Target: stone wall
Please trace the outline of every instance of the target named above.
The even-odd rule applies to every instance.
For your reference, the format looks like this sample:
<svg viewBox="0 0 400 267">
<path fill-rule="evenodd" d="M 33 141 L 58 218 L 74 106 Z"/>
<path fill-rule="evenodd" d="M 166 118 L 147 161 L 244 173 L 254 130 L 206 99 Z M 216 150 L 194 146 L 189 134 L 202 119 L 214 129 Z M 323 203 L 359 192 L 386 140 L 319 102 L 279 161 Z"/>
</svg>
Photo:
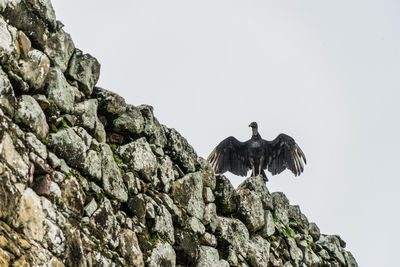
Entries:
<svg viewBox="0 0 400 267">
<path fill-rule="evenodd" d="M 100 65 L 96 59 L 76 48 L 69 34 L 63 30 L 63 24 L 57 21 L 50 0 L 0 0 L 0 262 L 1 266 L 284 266 L 358 266 L 350 252 L 345 250 L 345 242 L 338 236 L 321 234 L 316 224 L 309 222 L 298 206 L 292 206 L 282 192 L 270 193 L 261 177 L 246 178 L 236 191 L 224 175 L 216 175 L 204 159 L 200 158 L 186 140 L 175 130 L 160 124 L 153 114 L 153 108 L 147 105 L 135 106 L 127 104 L 123 98 L 112 92 L 95 86 L 100 74 Z"/>
</svg>

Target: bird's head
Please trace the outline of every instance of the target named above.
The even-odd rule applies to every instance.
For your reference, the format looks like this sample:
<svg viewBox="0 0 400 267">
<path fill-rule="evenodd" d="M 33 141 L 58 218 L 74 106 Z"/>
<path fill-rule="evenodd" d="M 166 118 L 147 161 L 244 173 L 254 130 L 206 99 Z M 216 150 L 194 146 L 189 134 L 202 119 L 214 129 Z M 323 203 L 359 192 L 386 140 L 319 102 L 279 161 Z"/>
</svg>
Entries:
<svg viewBox="0 0 400 267">
<path fill-rule="evenodd" d="M 249 125 L 249 127 L 257 129 L 258 127 L 257 123 L 255 122 L 251 122 Z"/>
</svg>

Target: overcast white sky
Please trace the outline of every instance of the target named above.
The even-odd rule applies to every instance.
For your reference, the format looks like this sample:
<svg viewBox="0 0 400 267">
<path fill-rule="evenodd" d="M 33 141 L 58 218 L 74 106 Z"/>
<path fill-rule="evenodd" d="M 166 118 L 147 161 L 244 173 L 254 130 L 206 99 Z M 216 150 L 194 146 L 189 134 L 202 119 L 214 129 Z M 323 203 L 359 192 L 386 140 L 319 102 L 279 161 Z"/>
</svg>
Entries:
<svg viewBox="0 0 400 267">
<path fill-rule="evenodd" d="M 176 129 L 186 137 L 200 156 L 205 157 L 222 139 L 232 135 L 243 141 L 250 137 L 249 123 L 257 120 L 261 135 L 266 139 L 273 139 L 282 131 L 294 138 L 306 154 L 309 163 L 301 177 L 295 178 L 289 171 L 272 177 L 267 185 L 270 191 L 283 191 L 293 204 L 298 204 L 310 221 L 315 221 L 323 233 L 338 234 L 347 242 L 347 246 L 362 267 L 391 266 L 398 264 L 399 238 L 399 203 L 400 129 L 399 125 L 400 17 L 400 2 L 395 0 L 323 1 L 319 0 L 287 1 L 255 1 L 215 0 L 187 1 L 143 0 L 137 1 L 52 0 L 58 18 L 66 25 L 64 29 L 71 34 L 76 46 L 97 58 L 103 64 L 98 85 L 122 95 L 130 105 L 151 104 L 160 123 Z M 244 178 L 228 175 L 236 187 Z"/>
</svg>

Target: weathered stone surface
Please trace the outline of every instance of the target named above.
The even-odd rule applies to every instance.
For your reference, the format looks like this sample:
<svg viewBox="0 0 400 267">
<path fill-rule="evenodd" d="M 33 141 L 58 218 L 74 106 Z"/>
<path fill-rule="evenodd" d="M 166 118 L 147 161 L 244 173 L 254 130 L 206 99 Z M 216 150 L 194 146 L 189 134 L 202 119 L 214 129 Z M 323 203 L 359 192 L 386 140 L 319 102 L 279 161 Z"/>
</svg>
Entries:
<svg viewBox="0 0 400 267">
<path fill-rule="evenodd" d="M 16 49 L 15 44 L 13 37 L 10 32 L 7 24 L 3 17 L 0 17 L 0 53 L 1 57 L 0 62 L 4 63 L 11 55 Z"/>
<path fill-rule="evenodd" d="M 216 246 L 218 245 L 216 237 L 214 235 L 207 232 L 202 236 L 200 238 L 200 243 L 203 245 L 214 247 L 218 247 Z"/>
<path fill-rule="evenodd" d="M 218 220 L 219 222 L 215 234 L 217 238 L 218 242 L 221 247 L 223 251 L 227 251 L 227 248 L 230 247 L 235 251 L 242 255 L 242 256 L 246 258 L 248 247 L 249 233 L 246 227 L 240 220 L 236 219 L 229 218 L 223 217 L 219 217 Z"/>
<path fill-rule="evenodd" d="M 139 246 L 138 240 L 136 234 L 132 231 L 128 229 L 122 229 L 119 235 L 120 245 L 119 243 L 119 248 L 123 257 L 124 257 L 131 266 L 144 267 L 143 255 Z"/>
<path fill-rule="evenodd" d="M 121 113 L 113 122 L 113 125 L 116 131 L 121 132 L 127 132 L 133 134 L 141 134 L 144 128 L 144 120 L 141 113 L 139 109 L 131 105 L 128 105 L 125 112 Z"/>
<path fill-rule="evenodd" d="M 60 69 L 62 73 L 67 69 L 69 61 L 74 51 L 75 47 L 70 35 L 62 29 L 56 32 L 51 34 L 46 43 L 46 46 L 44 51 L 48 56 L 56 67 Z"/>
<path fill-rule="evenodd" d="M 96 58 L 93 57 L 89 54 L 84 54 L 80 49 L 76 49 L 70 60 L 68 69 L 66 74 L 78 82 L 80 90 L 84 92 L 86 96 L 91 96 L 93 89 L 99 78 L 100 72 L 100 65 Z"/>
<path fill-rule="evenodd" d="M 104 237 L 104 240 L 109 244 L 111 248 L 115 249 L 119 244 L 118 234 L 120 227 L 114 214 L 113 209 L 111 203 L 108 199 L 104 198 L 104 200 L 99 207 L 94 213 L 90 219 L 90 224 L 98 229 L 102 229 L 101 231 Z"/>
<path fill-rule="evenodd" d="M 275 217 L 279 220 L 285 225 L 288 225 L 289 221 L 288 212 L 289 206 L 289 202 L 285 195 L 281 192 L 275 192 L 271 194 L 272 198 L 273 204 L 275 208 L 274 213 Z"/>
<path fill-rule="evenodd" d="M 43 216 L 42 207 L 40 199 L 36 194 L 31 188 L 27 188 L 22 195 L 19 203 L 18 212 L 17 227 L 21 226 L 23 229 L 23 233 L 29 238 L 41 242 L 43 239 L 44 234 L 43 223 Z"/>
<path fill-rule="evenodd" d="M 115 93 L 99 87 L 95 87 L 93 90 L 93 96 L 96 97 L 99 102 L 99 111 L 101 114 L 108 115 L 117 116 L 126 112 L 126 104 L 124 98 L 123 98 Z"/>
<path fill-rule="evenodd" d="M 261 201 L 259 197 L 255 192 L 248 189 L 242 189 L 237 191 L 238 195 L 239 204 L 238 211 L 239 216 L 247 226 L 250 232 L 254 232 L 262 228 L 265 223 L 263 206 Z"/>
<path fill-rule="evenodd" d="M 215 232 L 219 222 L 218 221 L 217 213 L 216 209 L 217 209 L 215 204 L 214 203 L 210 203 L 205 206 L 205 208 L 203 222 L 206 226 L 207 224 L 211 231 L 211 232 Z"/>
<path fill-rule="evenodd" d="M 24 81 L 28 83 L 30 87 L 33 91 L 41 89 L 44 85 L 46 78 L 50 68 L 50 61 L 48 57 L 44 53 L 40 51 L 35 49 L 31 49 L 28 53 L 27 57 L 19 60 L 18 66 L 19 66 L 17 74 L 21 76 Z"/>
<path fill-rule="evenodd" d="M 271 196 L 266 186 L 266 184 L 263 177 L 261 176 L 254 176 L 252 177 L 247 178 L 238 186 L 237 190 L 248 189 L 256 193 L 262 202 L 264 210 L 265 209 L 273 210 L 273 205 Z"/>
<path fill-rule="evenodd" d="M 126 202 L 128 198 L 128 194 L 120 172 L 118 167 L 114 159 L 113 153 L 110 148 L 107 144 L 101 144 L 101 153 L 102 161 L 101 165 L 102 173 L 102 181 L 103 187 L 106 193 L 122 202 Z"/>
<path fill-rule="evenodd" d="M 64 75 L 58 68 L 53 68 L 49 71 L 48 75 L 46 84 L 47 84 L 46 88 L 47 96 L 49 100 L 53 101 L 60 110 L 65 113 L 70 113 L 73 111 L 75 98 L 75 89 L 67 81 Z"/>
<path fill-rule="evenodd" d="M 198 218 L 194 217 L 190 217 L 186 222 L 186 224 L 187 228 L 191 230 L 193 232 L 197 234 L 202 235 L 205 233 L 205 227 Z"/>
<path fill-rule="evenodd" d="M 153 107 L 148 105 L 141 105 L 137 107 L 140 111 L 143 117 L 145 124 L 144 122 L 144 127 L 143 132 L 149 142 L 156 145 L 160 147 L 164 147 L 167 143 L 165 130 L 158 121 L 155 117 L 153 113 Z"/>
<path fill-rule="evenodd" d="M 153 249 L 151 253 L 151 257 L 149 259 L 149 267 L 160 267 L 158 266 L 174 267 L 176 264 L 176 255 L 174 250 L 169 243 L 158 242 L 154 249 Z"/>
<path fill-rule="evenodd" d="M 0 68 L 0 107 L 5 113 L 11 117 L 13 117 L 14 116 L 15 108 L 17 101 L 15 97 L 13 89 L 10 81 L 8 77 L 4 71 Z"/>
<path fill-rule="evenodd" d="M 304 263 L 308 266 L 321 266 L 322 262 L 322 259 L 316 255 L 316 254 L 313 250 L 306 248 L 305 247 L 304 254 Z"/>
<path fill-rule="evenodd" d="M 46 240 L 49 250 L 55 255 L 59 257 L 64 254 L 65 248 L 65 239 L 64 234 L 58 226 L 49 220 L 45 219 L 43 222 L 45 235 L 44 234 L 44 239 Z"/>
<path fill-rule="evenodd" d="M 202 179 L 201 172 L 196 172 L 194 173 L 190 173 L 186 175 L 182 178 L 177 180 L 173 183 L 172 191 L 172 195 L 175 201 L 177 201 L 182 207 L 186 209 L 189 214 L 196 217 L 201 220 L 203 218 L 205 205 L 202 197 L 203 183 Z"/>
<path fill-rule="evenodd" d="M 321 235 L 319 239 L 319 240 L 315 243 L 320 245 L 328 251 L 341 263 L 339 264 L 345 265 L 346 261 L 342 253 L 341 254 L 340 242 L 338 238 L 336 236 L 332 235 Z"/>
<path fill-rule="evenodd" d="M 343 254 L 345 258 L 347 266 L 352 267 L 358 267 L 358 265 L 355 259 L 351 253 L 352 252 L 347 251 L 346 250 Z"/>
<path fill-rule="evenodd" d="M 168 193 L 172 186 L 173 182 L 175 179 L 175 175 L 173 167 L 173 163 L 169 157 L 165 155 L 160 158 L 160 161 L 158 166 L 157 173 L 159 178 L 163 184 L 163 191 L 167 193 Z"/>
<path fill-rule="evenodd" d="M 15 214 L 15 211 L 18 210 L 18 203 L 21 197 L 21 193 L 16 187 L 12 185 L 9 177 L 13 174 L 6 170 L 4 165 L 0 164 L 0 218 L 10 224 Z M 26 195 L 25 198 L 26 200 Z"/>
<path fill-rule="evenodd" d="M 135 141 L 120 147 L 117 150 L 117 152 L 128 166 L 129 168 L 138 172 L 145 178 L 149 181 L 153 181 L 152 176 L 154 176 L 157 169 L 157 159 L 151 150 L 149 145 L 144 138 L 140 138 Z"/>
<path fill-rule="evenodd" d="M 81 267 L 85 266 L 85 256 L 83 250 L 83 246 L 82 244 L 80 231 L 77 229 L 71 228 L 66 230 L 66 241 L 65 248 L 66 246 L 65 255 L 65 264 L 68 266 L 74 266 Z"/>
<path fill-rule="evenodd" d="M 22 156 L 17 150 L 17 149 L 22 152 L 24 151 L 15 146 L 16 142 L 15 142 L 10 134 L 4 131 L 0 144 L 0 155 L 5 161 L 19 176 L 25 180 L 29 179 L 28 178 L 28 174 L 29 168 L 28 161 L 29 161 L 27 153 L 22 153 Z M 0 129 L 0 133 L 2 132 Z"/>
<path fill-rule="evenodd" d="M 77 115 L 79 125 L 86 129 L 89 133 L 94 133 L 98 122 L 97 111 L 98 103 L 96 99 L 91 99 L 86 101 L 76 104 L 74 111 L 75 115 Z"/>
<path fill-rule="evenodd" d="M 51 186 L 52 182 L 49 174 L 44 174 L 46 175 L 38 175 L 34 177 L 33 184 L 31 187 L 35 192 L 37 195 L 42 196 L 49 196 L 51 193 Z"/>
<path fill-rule="evenodd" d="M 14 118 L 17 123 L 21 123 L 36 134 L 40 138 L 44 138 L 47 134 L 49 130 L 49 127 L 47 123 L 46 118 L 42 110 L 39 105 L 34 98 L 28 95 L 22 95 L 18 100 L 18 108 L 15 114 Z"/>
<path fill-rule="evenodd" d="M 63 201 L 69 209 L 76 213 L 80 215 L 83 213 L 84 203 L 85 205 L 86 196 L 81 186 L 78 182 L 76 178 L 72 176 L 72 177 L 67 180 L 65 185 L 62 190 L 62 197 Z"/>
<path fill-rule="evenodd" d="M 47 159 L 48 154 L 46 146 L 32 133 L 28 132 L 26 135 L 26 142 L 28 146 L 31 150 L 32 151 L 37 154 L 43 159 Z"/>
<path fill-rule="evenodd" d="M 221 175 L 216 175 L 216 185 L 214 193 L 215 197 L 215 203 L 217 204 L 218 208 L 217 212 L 223 214 L 230 214 L 236 212 L 237 208 L 237 194 L 234 188 L 231 183 L 225 176 Z"/>
<path fill-rule="evenodd" d="M 179 230 L 177 231 L 176 232 L 176 243 L 174 247 L 177 252 L 176 254 L 177 258 L 176 260 L 179 265 L 193 266 L 193 265 L 197 260 L 199 256 L 200 245 L 198 239 L 194 233 Z"/>
<path fill-rule="evenodd" d="M 200 247 L 199 260 L 196 266 L 199 267 L 213 267 L 217 266 L 224 267 L 229 267 L 229 263 L 224 260 L 220 260 L 220 257 L 218 252 L 219 251 L 214 248 L 206 246 L 202 246 Z"/>
<path fill-rule="evenodd" d="M 289 245 L 289 250 L 291 258 L 297 263 L 299 263 L 303 258 L 303 254 L 300 248 L 299 249 L 294 238 L 289 237 L 288 236 L 287 241 Z"/>
<path fill-rule="evenodd" d="M 314 241 L 315 242 L 319 240 L 320 236 L 320 230 L 316 224 L 312 222 L 309 224 L 308 231 L 309 233 L 312 237 Z"/>
<path fill-rule="evenodd" d="M 148 203 L 153 202 L 152 204 L 154 208 L 154 215 L 148 214 L 147 214 L 146 218 L 149 219 L 154 219 L 154 223 L 152 223 L 152 228 L 151 226 L 150 230 L 152 233 L 158 233 L 162 236 L 166 237 L 172 245 L 175 241 L 174 234 L 174 229 L 171 215 L 170 214 L 166 208 L 162 205 L 158 206 L 151 198 L 146 198 L 146 202 Z M 149 208 L 146 209 L 149 211 Z"/>
<path fill-rule="evenodd" d="M 174 129 L 170 129 L 163 127 L 167 138 L 166 151 L 173 161 L 177 163 L 184 171 L 188 172 L 192 172 L 196 171 L 198 165 L 197 159 L 197 155 L 193 148 L 188 144 L 187 140 L 183 137 Z"/>
<path fill-rule="evenodd" d="M 264 239 L 260 236 L 258 235 L 254 235 L 249 242 L 248 249 L 248 258 L 253 267 L 254 266 L 267 267 L 268 265 L 269 260 L 270 244 Z"/>
</svg>

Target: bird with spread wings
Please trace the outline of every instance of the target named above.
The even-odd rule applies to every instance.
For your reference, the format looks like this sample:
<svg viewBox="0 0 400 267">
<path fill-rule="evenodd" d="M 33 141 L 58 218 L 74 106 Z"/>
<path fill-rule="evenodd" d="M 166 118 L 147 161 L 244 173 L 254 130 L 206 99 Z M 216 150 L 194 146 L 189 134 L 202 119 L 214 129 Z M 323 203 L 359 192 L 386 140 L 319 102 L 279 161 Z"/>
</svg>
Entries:
<svg viewBox="0 0 400 267">
<path fill-rule="evenodd" d="M 228 171 L 236 175 L 246 176 L 249 170 L 252 171 L 251 176 L 261 175 L 267 181 L 269 181 L 264 171 L 265 168 L 273 175 L 279 174 L 287 168 L 296 176 L 300 175 L 304 170 L 304 164 L 306 164 L 306 159 L 304 154 L 293 138 L 285 134 L 279 134 L 273 141 L 263 140 L 258 132 L 258 126 L 256 122 L 253 122 L 248 126 L 252 128 L 252 135 L 251 139 L 245 142 L 241 142 L 232 136 L 229 137 L 220 142 L 209 155 L 208 160 L 216 173 L 223 173 Z"/>
</svg>

